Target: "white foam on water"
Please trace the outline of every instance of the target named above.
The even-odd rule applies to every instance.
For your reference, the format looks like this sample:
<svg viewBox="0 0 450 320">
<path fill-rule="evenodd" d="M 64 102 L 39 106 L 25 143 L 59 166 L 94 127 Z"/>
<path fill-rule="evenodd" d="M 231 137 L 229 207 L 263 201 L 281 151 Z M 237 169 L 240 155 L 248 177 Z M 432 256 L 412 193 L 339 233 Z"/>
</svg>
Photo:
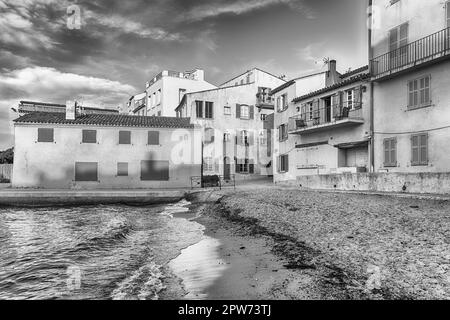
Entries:
<svg viewBox="0 0 450 320">
<path fill-rule="evenodd" d="M 180 255 L 169 263 L 169 267 L 171 268 L 175 275 L 182 279 L 185 290 L 189 293 L 184 297 L 187 299 L 206 299 L 207 297 L 206 289 L 213 285 L 216 280 L 220 278 L 227 267 L 225 263 L 220 257 L 219 252 L 219 248 L 221 244 L 219 240 L 205 236 L 203 240 L 183 250 Z"/>
<path fill-rule="evenodd" d="M 137 270 L 129 277 L 122 281 L 112 293 L 110 297 L 114 300 L 158 300 L 159 296 L 158 295 L 165 287 L 163 284 L 164 275 L 161 270 L 161 267 L 150 260 L 148 263 Z"/>
<path fill-rule="evenodd" d="M 188 206 L 192 203 L 184 199 L 180 201 L 180 202 L 166 206 L 162 212 L 159 214 L 166 216 L 173 217 L 173 214 L 189 212 L 189 210 Z"/>
</svg>

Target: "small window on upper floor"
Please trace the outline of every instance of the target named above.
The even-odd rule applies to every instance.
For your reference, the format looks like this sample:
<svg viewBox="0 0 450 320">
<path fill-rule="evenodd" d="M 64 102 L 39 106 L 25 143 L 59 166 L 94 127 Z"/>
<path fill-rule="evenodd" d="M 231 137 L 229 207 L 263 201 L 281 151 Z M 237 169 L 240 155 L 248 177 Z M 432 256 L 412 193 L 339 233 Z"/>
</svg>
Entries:
<svg viewBox="0 0 450 320">
<path fill-rule="evenodd" d="M 159 145 L 160 143 L 160 139 L 159 131 L 149 131 L 148 134 L 148 145 Z"/>
<path fill-rule="evenodd" d="M 244 79 L 241 79 L 240 84 L 243 85 L 244 83 Z"/>
<path fill-rule="evenodd" d="M 90 143 L 94 144 L 97 143 L 97 131 L 95 130 L 82 130 L 82 143 Z"/>
<path fill-rule="evenodd" d="M 430 75 L 425 77 L 409 81 L 408 84 L 408 108 L 412 109 L 421 107 L 425 107 L 431 105 L 431 79 Z"/>
<path fill-rule="evenodd" d="M 38 128 L 38 142 L 54 142 L 54 129 L 52 128 Z"/>
<path fill-rule="evenodd" d="M 267 117 L 267 115 L 266 114 L 262 114 L 261 113 L 260 118 L 262 121 L 266 121 Z"/>
<path fill-rule="evenodd" d="M 249 84 L 250 82 L 250 75 L 249 73 L 246 77 L 246 83 Z"/>
<path fill-rule="evenodd" d="M 231 107 L 229 106 L 224 106 L 224 114 L 227 115 L 231 115 Z"/>
<path fill-rule="evenodd" d="M 128 145 L 132 144 L 131 143 L 131 131 L 119 131 L 119 144 Z"/>
</svg>

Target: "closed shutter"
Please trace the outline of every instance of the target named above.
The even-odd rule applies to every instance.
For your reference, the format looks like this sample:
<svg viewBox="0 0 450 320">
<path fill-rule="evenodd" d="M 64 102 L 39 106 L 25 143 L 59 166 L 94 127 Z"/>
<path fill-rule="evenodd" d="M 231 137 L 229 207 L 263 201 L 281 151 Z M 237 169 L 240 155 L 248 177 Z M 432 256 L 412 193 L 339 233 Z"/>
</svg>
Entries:
<svg viewBox="0 0 450 320">
<path fill-rule="evenodd" d="M 285 164 L 284 162 L 284 170 L 285 172 L 289 172 L 289 157 L 290 156 L 286 155 L 284 157 Z"/>
<path fill-rule="evenodd" d="M 197 101 L 195 102 L 196 104 L 196 117 L 199 118 L 203 118 L 203 102 L 201 101 Z"/>
<path fill-rule="evenodd" d="M 54 142 L 54 129 L 52 128 L 38 128 L 38 142 Z"/>
<path fill-rule="evenodd" d="M 320 112 L 319 99 L 315 99 L 313 102 L 313 119 L 316 121 L 320 121 Z"/>
<path fill-rule="evenodd" d="M 254 132 L 253 130 L 252 130 L 248 132 L 248 141 L 250 146 L 253 146 L 254 144 L 255 137 Z"/>
<path fill-rule="evenodd" d="M 98 180 L 98 163 L 90 162 L 76 162 L 75 165 L 75 181 L 84 182 L 97 182 Z"/>
<path fill-rule="evenodd" d="M 141 161 L 141 181 L 169 181 L 169 161 L 156 161 L 150 160 L 148 161 Z"/>
<path fill-rule="evenodd" d="M 423 165 L 427 165 L 428 163 L 428 135 L 426 134 L 424 134 L 420 136 L 420 163 Z"/>
<path fill-rule="evenodd" d="M 160 144 L 159 139 L 159 132 L 157 131 L 149 131 L 148 134 L 148 145 L 158 145 Z"/>
<path fill-rule="evenodd" d="M 396 166 L 397 161 L 397 157 L 396 146 L 397 142 L 396 139 L 392 139 L 391 142 L 391 146 L 390 144 L 391 150 L 390 149 L 391 154 L 391 158 L 390 156 L 392 166 Z"/>
<path fill-rule="evenodd" d="M 341 111 L 339 101 L 339 95 L 337 92 L 333 97 L 332 95 L 332 100 L 333 116 L 335 119 L 339 119 L 341 115 Z"/>
<path fill-rule="evenodd" d="M 254 160 L 252 159 L 250 160 L 249 161 L 249 172 L 250 174 L 254 174 L 255 170 L 254 169 L 255 164 L 254 166 Z"/>
<path fill-rule="evenodd" d="M 307 110 L 306 103 L 302 103 L 300 109 L 301 119 L 306 120 L 307 118 Z"/>
<path fill-rule="evenodd" d="M 412 154 L 412 158 L 411 161 L 412 165 L 419 165 L 420 163 L 420 155 L 419 138 L 421 138 L 417 135 L 411 137 Z"/>
<path fill-rule="evenodd" d="M 96 130 L 83 130 L 82 133 L 82 142 L 85 143 L 97 143 L 96 132 L 97 134 Z"/>
<path fill-rule="evenodd" d="M 240 119 L 241 117 L 241 106 L 240 104 L 236 104 L 236 118 Z"/>
<path fill-rule="evenodd" d="M 282 158 L 283 157 L 279 156 L 277 158 L 277 172 L 279 172 L 280 174 L 281 170 L 281 164 Z"/>
<path fill-rule="evenodd" d="M 129 131 L 119 131 L 119 144 L 127 144 L 125 145 L 131 144 L 131 132 Z"/>
<path fill-rule="evenodd" d="M 250 106 L 249 109 L 249 114 L 250 112 L 249 116 L 250 114 L 250 119 L 254 119 L 254 106 Z"/>
<path fill-rule="evenodd" d="M 236 173 L 240 173 L 240 169 L 239 162 L 240 164 L 239 158 L 238 160 L 235 156 L 235 171 Z"/>
</svg>

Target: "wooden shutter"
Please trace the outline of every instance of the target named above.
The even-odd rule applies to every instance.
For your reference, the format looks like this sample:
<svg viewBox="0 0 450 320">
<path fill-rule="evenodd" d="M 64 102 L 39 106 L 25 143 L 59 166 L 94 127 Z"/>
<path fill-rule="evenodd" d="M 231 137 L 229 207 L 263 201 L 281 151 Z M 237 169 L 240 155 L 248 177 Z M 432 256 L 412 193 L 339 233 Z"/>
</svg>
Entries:
<svg viewBox="0 0 450 320">
<path fill-rule="evenodd" d="M 117 162 L 117 176 L 128 176 L 128 163 L 123 163 L 119 162 L 118 164 Z"/>
<path fill-rule="evenodd" d="M 255 137 L 253 129 L 252 131 L 251 129 L 248 133 L 248 137 L 249 145 L 252 146 L 254 145 Z"/>
<path fill-rule="evenodd" d="M 52 128 L 38 128 L 38 142 L 54 142 L 54 129 Z"/>
<path fill-rule="evenodd" d="M 96 132 L 97 134 L 96 130 L 83 130 L 82 133 L 82 142 L 85 143 L 97 143 Z"/>
<path fill-rule="evenodd" d="M 250 160 L 249 161 L 249 172 L 250 174 L 254 174 L 255 170 L 254 169 L 255 164 L 254 166 L 254 160 L 252 159 Z"/>
<path fill-rule="evenodd" d="M 304 104 L 301 104 L 300 111 L 301 119 L 302 119 L 306 120 L 307 118 L 307 112 L 306 103 L 302 103 Z"/>
<path fill-rule="evenodd" d="M 397 160 L 397 149 L 396 151 L 397 140 L 395 139 L 393 139 L 389 142 L 391 142 L 391 146 L 390 144 L 391 150 L 390 149 L 391 157 L 390 155 L 391 164 L 392 166 L 396 166 Z"/>
<path fill-rule="evenodd" d="M 169 181 L 169 161 L 162 161 L 146 160 L 141 162 L 141 181 Z"/>
<path fill-rule="evenodd" d="M 398 35 L 398 31 L 399 31 L 397 27 L 395 28 L 390 30 L 389 33 L 389 51 L 393 51 L 397 49 L 398 49 L 398 40 L 399 36 Z"/>
<path fill-rule="evenodd" d="M 249 106 L 249 113 L 250 119 L 254 119 L 254 106 Z"/>
<path fill-rule="evenodd" d="M 428 135 L 426 134 L 421 134 L 419 138 L 419 146 L 420 146 L 419 150 L 420 160 L 420 164 L 425 165 L 429 164 L 428 163 Z"/>
<path fill-rule="evenodd" d="M 160 144 L 159 139 L 159 131 L 149 131 L 148 134 L 148 145 L 158 145 Z"/>
<path fill-rule="evenodd" d="M 119 131 L 119 144 L 127 144 L 125 145 L 131 144 L 131 132 L 129 131 Z"/>
<path fill-rule="evenodd" d="M 333 97 L 332 95 L 332 100 L 333 116 L 336 120 L 336 118 L 339 119 L 341 115 L 341 110 L 339 100 L 339 93 L 336 93 Z"/>
<path fill-rule="evenodd" d="M 76 162 L 75 165 L 75 181 L 86 182 L 97 182 L 98 180 L 98 163 L 94 162 Z"/>
<path fill-rule="evenodd" d="M 313 116 L 314 120 L 319 121 L 320 119 L 320 103 L 319 99 L 315 99 L 313 102 Z"/>
<path fill-rule="evenodd" d="M 390 159 L 390 140 L 386 139 L 384 141 L 384 166 L 389 166 L 391 162 Z"/>
<path fill-rule="evenodd" d="M 240 119 L 241 117 L 241 106 L 240 104 L 236 104 L 236 118 Z"/>
<path fill-rule="evenodd" d="M 289 156 L 287 155 L 284 156 L 285 162 L 285 168 L 284 166 L 285 170 L 283 171 L 288 172 L 289 172 Z"/>
<path fill-rule="evenodd" d="M 411 146 L 412 148 L 411 153 L 412 157 L 411 162 L 412 165 L 419 165 L 420 163 L 420 136 L 418 135 L 413 135 L 411 138 Z"/>
<path fill-rule="evenodd" d="M 361 108 L 362 106 L 362 94 L 363 90 L 362 86 L 360 86 L 354 89 L 354 104 L 353 108 L 356 109 Z"/>
</svg>

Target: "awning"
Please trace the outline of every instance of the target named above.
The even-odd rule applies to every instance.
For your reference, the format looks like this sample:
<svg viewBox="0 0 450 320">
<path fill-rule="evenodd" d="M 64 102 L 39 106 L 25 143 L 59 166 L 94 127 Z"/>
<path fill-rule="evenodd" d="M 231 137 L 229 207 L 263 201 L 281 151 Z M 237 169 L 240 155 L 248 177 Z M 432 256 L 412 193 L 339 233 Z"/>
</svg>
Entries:
<svg viewBox="0 0 450 320">
<path fill-rule="evenodd" d="M 313 143 L 301 144 L 297 144 L 296 147 L 298 149 L 308 148 L 311 147 L 323 145 L 327 145 L 329 144 L 328 140 L 326 141 L 322 141 Z"/>
<path fill-rule="evenodd" d="M 343 143 L 335 145 L 333 146 L 340 149 L 348 149 L 360 147 L 367 147 L 369 144 L 369 140 L 362 140 L 364 141 L 351 142 L 347 143 Z"/>
</svg>

